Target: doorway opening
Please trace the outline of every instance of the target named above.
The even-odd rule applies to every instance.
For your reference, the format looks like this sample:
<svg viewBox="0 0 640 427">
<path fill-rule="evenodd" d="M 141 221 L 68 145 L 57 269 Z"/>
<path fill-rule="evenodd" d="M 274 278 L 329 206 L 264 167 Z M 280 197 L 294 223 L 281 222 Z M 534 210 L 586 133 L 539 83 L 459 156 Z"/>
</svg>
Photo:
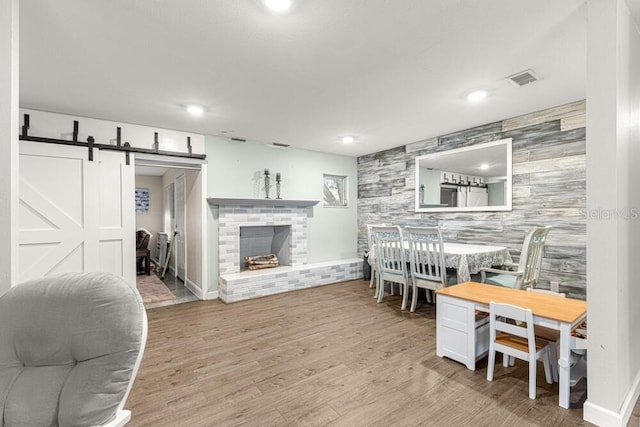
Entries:
<svg viewBox="0 0 640 427">
<path fill-rule="evenodd" d="M 203 219 L 202 193 L 205 165 L 200 163 L 185 163 L 183 158 L 178 162 L 158 156 L 136 157 L 135 166 L 136 208 L 136 230 L 144 229 L 151 234 L 148 248 L 151 267 L 148 276 L 145 270 L 138 269 L 137 280 L 138 288 L 147 308 L 151 308 L 204 299 L 206 292 L 206 269 L 202 250 L 206 237 L 206 225 Z M 138 194 L 144 195 L 138 200 Z"/>
</svg>

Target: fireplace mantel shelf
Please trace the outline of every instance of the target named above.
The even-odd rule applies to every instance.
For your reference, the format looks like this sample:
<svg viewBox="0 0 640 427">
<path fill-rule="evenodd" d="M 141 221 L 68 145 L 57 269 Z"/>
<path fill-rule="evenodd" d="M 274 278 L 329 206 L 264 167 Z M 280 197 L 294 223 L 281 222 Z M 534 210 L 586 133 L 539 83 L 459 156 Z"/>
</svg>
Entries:
<svg viewBox="0 0 640 427">
<path fill-rule="evenodd" d="M 297 207 L 304 208 L 314 206 L 320 202 L 317 200 L 297 200 L 275 199 L 255 199 L 233 198 L 207 198 L 207 200 L 210 205 L 225 206 L 259 206 L 282 207 Z"/>
</svg>

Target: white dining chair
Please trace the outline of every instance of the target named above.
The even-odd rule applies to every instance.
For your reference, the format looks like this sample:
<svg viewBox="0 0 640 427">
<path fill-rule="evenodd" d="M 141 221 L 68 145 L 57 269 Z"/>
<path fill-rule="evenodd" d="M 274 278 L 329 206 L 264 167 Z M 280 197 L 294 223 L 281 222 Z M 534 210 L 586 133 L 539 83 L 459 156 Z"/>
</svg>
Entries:
<svg viewBox="0 0 640 427">
<path fill-rule="evenodd" d="M 506 267 L 516 267 L 515 271 L 506 269 L 484 268 L 480 269 L 481 277 L 481 282 L 516 289 L 522 289 L 530 287 L 535 287 L 539 279 L 545 245 L 548 234 L 552 227 L 548 226 L 545 227 L 535 227 L 528 232 L 524 240 L 518 264 L 511 264 Z"/>
<path fill-rule="evenodd" d="M 505 367 L 515 364 L 514 357 L 529 362 L 529 399 L 536 399 L 536 384 L 537 360 L 543 361 L 546 382 L 552 384 L 551 358 L 549 348 L 549 341 L 540 338 L 536 338 L 533 325 L 533 314 L 531 310 L 508 304 L 496 303 L 492 301 L 490 305 L 489 328 L 490 333 L 488 367 L 487 372 L 487 381 L 493 381 L 496 351 L 503 354 L 503 363 Z"/>
<path fill-rule="evenodd" d="M 377 257 L 374 252 L 375 250 L 373 230 L 373 227 L 383 227 L 387 224 L 367 224 L 368 250 L 369 255 L 367 261 L 371 269 L 371 274 L 369 287 L 370 289 L 377 285 L 377 280 L 379 280 L 379 275 L 377 267 Z"/>
<path fill-rule="evenodd" d="M 441 233 L 439 229 L 435 227 L 408 227 L 404 229 L 404 236 L 408 246 L 410 271 L 410 275 L 412 284 L 412 300 L 410 312 L 415 312 L 417 301 L 418 288 L 425 289 L 427 293 L 427 301 L 430 301 L 430 292 L 443 288 L 450 284 L 457 283 L 455 278 L 448 279 L 446 273 L 443 242 Z M 403 302 L 402 309 L 406 309 L 405 298 L 403 298 Z"/>
<path fill-rule="evenodd" d="M 376 258 L 378 273 L 378 278 L 376 286 L 376 294 L 378 303 L 382 302 L 384 295 L 384 288 L 385 282 L 389 282 L 391 295 L 393 295 L 393 282 L 402 286 L 403 302 L 403 306 L 406 306 L 406 299 L 408 294 L 409 278 L 404 246 L 402 231 L 399 226 L 372 226 L 374 244 L 376 249 Z"/>
</svg>

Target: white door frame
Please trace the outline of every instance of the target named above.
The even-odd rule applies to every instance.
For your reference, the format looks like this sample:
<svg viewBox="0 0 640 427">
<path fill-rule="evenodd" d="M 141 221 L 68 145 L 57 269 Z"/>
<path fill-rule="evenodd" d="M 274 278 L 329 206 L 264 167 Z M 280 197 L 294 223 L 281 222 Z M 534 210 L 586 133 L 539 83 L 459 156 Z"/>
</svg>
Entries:
<svg viewBox="0 0 640 427">
<path fill-rule="evenodd" d="M 181 279 L 186 287 L 188 281 L 188 269 L 187 242 L 188 238 L 186 229 L 187 207 L 186 182 L 186 173 L 180 172 L 174 178 L 174 206 L 175 230 L 177 233 L 174 238 L 175 250 L 175 277 Z"/>
</svg>

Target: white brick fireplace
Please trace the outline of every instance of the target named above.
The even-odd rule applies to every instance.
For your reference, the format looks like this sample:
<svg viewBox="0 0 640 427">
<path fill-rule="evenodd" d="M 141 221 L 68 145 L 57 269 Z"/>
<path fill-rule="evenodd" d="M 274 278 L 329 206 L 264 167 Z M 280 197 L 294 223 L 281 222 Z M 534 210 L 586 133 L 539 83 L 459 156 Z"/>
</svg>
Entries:
<svg viewBox="0 0 640 427">
<path fill-rule="evenodd" d="M 312 264 L 307 264 L 307 220 L 309 212 L 318 201 L 294 200 L 209 198 L 208 201 L 212 208 L 217 210 L 218 223 L 219 267 L 218 289 L 220 298 L 227 303 L 282 292 L 354 279 L 362 277 L 362 260 L 356 258 Z M 241 271 L 240 248 L 240 228 L 256 226 L 290 226 L 289 245 L 290 265 L 261 270 Z"/>
</svg>

